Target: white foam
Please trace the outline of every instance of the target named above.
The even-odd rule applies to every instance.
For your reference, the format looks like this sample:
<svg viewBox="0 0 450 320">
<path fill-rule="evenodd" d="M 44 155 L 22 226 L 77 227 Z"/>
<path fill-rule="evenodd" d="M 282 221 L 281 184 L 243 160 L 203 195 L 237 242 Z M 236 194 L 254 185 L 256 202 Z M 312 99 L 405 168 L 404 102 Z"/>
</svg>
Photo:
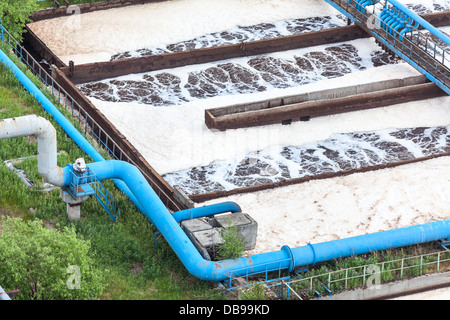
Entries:
<svg viewBox="0 0 450 320">
<path fill-rule="evenodd" d="M 30 27 L 48 46 L 56 54 L 66 63 L 71 59 L 77 64 L 81 63 L 102 61 L 107 56 L 127 51 L 150 47 L 156 47 L 187 40 L 206 34 L 230 29 L 238 25 L 245 26 L 266 22 L 295 18 L 304 18 L 328 15 L 336 15 L 337 11 L 324 1 L 310 0 L 194 0 L 174 0 L 163 2 L 140 5 L 83 14 L 78 17 L 70 16 L 32 23 Z"/>
<path fill-rule="evenodd" d="M 256 249 L 249 253 L 258 253 L 276 250 L 285 244 L 294 247 L 321 242 L 436 221 L 450 218 L 450 192 L 448 185 L 450 178 L 450 157 L 443 157 L 424 162 L 406 165 L 395 168 L 386 169 L 323 180 L 316 180 L 296 185 L 227 197 L 207 202 L 206 204 L 217 203 L 224 201 L 236 201 L 242 208 L 243 212 L 249 213 L 258 223 L 258 235 Z"/>
<path fill-rule="evenodd" d="M 191 102 L 173 107 L 155 108 L 132 103 L 111 103 L 92 99 L 94 103 L 161 174 L 203 164 L 275 145 L 299 145 L 328 138 L 332 133 L 415 127 L 448 125 L 450 121 L 450 96 L 377 109 L 319 118 L 286 126 L 279 125 L 215 132 L 208 130 L 204 124 L 204 109 L 310 91 L 419 74 L 403 63 L 353 73 L 340 78 L 326 80 L 303 86 L 235 96 L 224 96 Z M 253 252 L 277 251 L 282 245 L 298 246 L 311 242 L 319 242 L 450 218 L 450 157 L 442 157 L 434 160 L 387 169 L 330 179 L 313 181 L 307 183 L 220 199 L 208 203 L 214 203 L 230 200 L 235 201 L 259 223 L 257 247 Z M 325 1 L 309 0 L 175 0 L 159 3 L 97 12 L 83 15 L 78 28 L 67 28 L 67 17 L 31 24 L 31 28 L 65 61 L 72 59 L 76 63 L 100 61 L 114 54 L 146 47 L 157 47 L 232 28 L 238 25 L 248 25 L 286 19 L 338 14 Z M 449 0 L 401 0 L 405 4 L 410 3 L 423 4 L 432 11 L 434 3 L 449 7 Z"/>
<path fill-rule="evenodd" d="M 450 124 L 450 108 L 446 107 L 450 101 L 450 97 L 434 99 L 371 110 L 361 111 L 345 114 L 316 118 L 308 122 L 294 122 L 290 126 L 276 125 L 230 130 L 223 132 L 209 130 L 204 123 L 204 110 L 209 108 L 259 100 L 315 90 L 340 87 L 343 83 L 349 85 L 419 74 L 404 63 L 396 65 L 388 65 L 346 75 L 342 77 L 318 82 L 303 86 L 285 89 L 276 89 L 265 92 L 243 95 L 230 95 L 194 101 L 182 105 L 167 107 L 154 107 L 132 103 L 114 103 L 92 99 L 93 103 L 103 112 L 143 155 L 160 174 L 208 164 L 216 160 L 223 160 L 238 157 L 250 151 L 255 151 L 278 145 L 301 145 L 326 139 L 334 133 L 380 130 L 388 128 L 406 128 L 418 126 L 435 126 Z"/>
</svg>

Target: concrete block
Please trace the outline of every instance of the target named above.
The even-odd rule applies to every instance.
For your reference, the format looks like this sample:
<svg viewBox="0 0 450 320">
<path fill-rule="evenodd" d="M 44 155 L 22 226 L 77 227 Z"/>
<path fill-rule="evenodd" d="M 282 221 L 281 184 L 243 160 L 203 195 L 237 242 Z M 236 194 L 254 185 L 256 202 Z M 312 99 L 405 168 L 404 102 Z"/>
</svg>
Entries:
<svg viewBox="0 0 450 320">
<path fill-rule="evenodd" d="M 221 215 L 217 215 L 214 217 L 218 227 L 225 229 L 230 228 L 230 226 L 236 226 L 237 231 L 242 237 L 244 241 L 245 250 L 250 250 L 254 249 L 256 245 L 257 231 L 258 226 L 256 221 L 249 216 L 248 214 L 240 212 L 240 213 L 227 214 Z"/>
<path fill-rule="evenodd" d="M 215 247 L 217 244 L 222 243 L 222 239 L 220 235 L 220 230 L 214 227 L 214 221 L 208 218 L 198 218 L 196 219 L 192 219 L 186 220 L 181 222 L 181 226 L 185 232 L 188 237 L 192 242 L 204 259 L 211 260 L 211 257 L 216 250 Z"/>
<path fill-rule="evenodd" d="M 193 243 L 203 257 L 208 260 L 212 259 L 217 251 L 217 247 L 216 246 L 223 243 L 223 239 L 221 235 L 224 229 L 228 229 L 232 226 L 236 226 L 236 229 L 239 235 L 243 238 L 245 250 L 249 250 L 254 249 L 256 245 L 257 229 L 257 222 L 251 218 L 248 214 L 242 213 L 235 213 L 231 214 L 222 214 L 211 217 L 205 217 L 186 220 L 180 223 L 188 237 Z"/>
<path fill-rule="evenodd" d="M 87 200 L 88 196 L 83 196 L 76 199 L 73 199 L 71 195 L 67 192 L 62 189 L 60 191 L 60 196 L 63 201 L 67 203 L 66 208 L 68 217 L 70 221 L 75 221 L 80 220 L 81 203 Z"/>
</svg>

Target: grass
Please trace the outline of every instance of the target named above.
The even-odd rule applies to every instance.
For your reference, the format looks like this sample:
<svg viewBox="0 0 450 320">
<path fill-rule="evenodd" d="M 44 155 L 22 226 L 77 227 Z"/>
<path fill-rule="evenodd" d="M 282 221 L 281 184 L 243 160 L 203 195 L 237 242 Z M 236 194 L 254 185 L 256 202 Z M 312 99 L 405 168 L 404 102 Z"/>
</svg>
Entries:
<svg viewBox="0 0 450 320">
<path fill-rule="evenodd" d="M 122 209 L 118 223 L 113 223 L 101 207 L 94 199 L 90 199 L 82 205 L 82 221 L 70 222 L 65 213 L 65 205 L 59 197 L 59 190 L 44 193 L 36 187 L 29 189 L 0 162 L 0 180 L 3 186 L 0 190 L 0 215 L 18 216 L 25 220 L 36 219 L 42 220 L 45 225 L 59 229 L 67 226 L 75 228 L 78 236 L 90 241 L 92 250 L 105 271 L 107 288 L 99 298 L 105 300 L 149 300 L 160 299 L 167 300 L 190 299 L 213 300 L 227 298 L 213 287 L 211 283 L 198 280 L 189 274 L 164 239 L 158 240 L 158 251 L 154 249 L 154 240 L 155 229 L 124 195 L 115 189 L 111 182 L 104 183 Z M 0 64 L 0 118 L 7 118 L 30 114 L 36 114 L 49 118 L 40 105 L 21 86 L 12 74 L 4 66 Z M 436 250 L 426 246 L 413 246 L 405 249 L 391 250 L 336 260 L 318 265 L 302 275 L 304 277 L 319 275 L 329 271 L 369 264 L 396 258 L 401 258 L 413 251 Z M 20 157 L 36 155 L 37 151 L 37 141 L 28 137 L 0 141 L 0 160 L 3 161 Z M 93 161 L 81 152 L 75 144 L 65 136 L 55 122 L 50 119 L 58 132 L 58 151 L 66 151 L 58 159 L 58 165 L 63 166 L 77 158 L 84 157 L 87 163 Z M 19 165 L 35 181 L 41 180 L 37 170 L 37 163 L 35 159 L 29 159 Z M 53 7 L 53 1 L 43 1 L 38 3 L 40 8 Z M 397 276 L 386 272 L 384 280 L 395 280 Z M 95 1 L 71 0 L 71 4 L 91 2 Z M 352 288 L 360 286 L 359 279 L 351 284 Z M 418 270 L 412 269 L 410 277 L 417 275 Z M 70 113 L 60 108 L 69 120 Z M 35 83 L 39 85 L 39 81 L 28 73 Z M 324 294 L 323 288 L 318 284 L 317 288 Z M 335 293 L 340 288 L 333 288 Z"/>
<path fill-rule="evenodd" d="M 149 299 L 167 300 L 190 299 L 224 299 L 223 295 L 209 282 L 201 281 L 189 274 L 164 239 L 158 240 L 158 250 L 155 251 L 154 239 L 155 229 L 124 194 L 116 189 L 111 181 L 105 181 L 105 185 L 119 205 L 121 210 L 118 223 L 114 223 L 96 200 L 92 197 L 82 204 L 80 221 L 69 221 L 66 212 L 66 204 L 61 200 L 57 189 L 45 193 L 37 187 L 28 188 L 16 175 L 3 165 L 3 161 L 37 154 L 37 141 L 32 136 L 0 140 L 0 180 L 2 184 L 0 191 L 0 214 L 20 217 L 25 220 L 36 219 L 43 221 L 46 226 L 58 229 L 68 226 L 75 229 L 79 237 L 90 241 L 92 251 L 96 253 L 96 261 L 105 271 L 107 289 L 98 299 L 130 299 L 134 300 Z M 0 64 L 0 119 L 36 114 L 50 120 L 57 130 L 58 151 L 65 151 L 58 158 L 58 165 L 62 167 L 80 157 L 84 157 L 87 163 L 92 162 L 62 130 L 34 99 L 31 95 L 27 93 L 9 70 Z M 29 177 L 36 182 L 42 181 L 37 171 L 37 160 L 32 158 L 19 164 Z M 59 106 L 60 110 L 71 120 L 70 113 Z M 30 78 L 40 86 L 39 81 L 28 72 Z M 56 104 L 55 99 L 47 94 Z M 80 129 L 78 124 L 73 124 Z"/>
</svg>

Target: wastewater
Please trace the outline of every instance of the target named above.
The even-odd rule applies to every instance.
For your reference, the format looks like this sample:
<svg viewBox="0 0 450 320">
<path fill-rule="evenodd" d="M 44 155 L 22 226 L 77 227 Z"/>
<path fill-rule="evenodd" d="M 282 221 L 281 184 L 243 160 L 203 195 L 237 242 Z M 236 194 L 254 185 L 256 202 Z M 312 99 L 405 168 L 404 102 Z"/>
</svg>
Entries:
<svg viewBox="0 0 450 320">
<path fill-rule="evenodd" d="M 340 77 L 352 73 L 382 66 L 401 63 L 400 58 L 382 49 L 370 38 L 278 53 L 233 59 L 199 65 L 132 75 L 77 85 L 86 96 L 103 101 L 140 104 L 150 109 L 169 107 L 220 96 L 247 94 L 294 87 Z M 440 126 L 335 134 L 325 140 L 302 145 L 284 145 L 253 151 L 201 166 L 195 166 L 167 173 L 162 176 L 172 186 L 177 185 L 190 195 L 221 191 L 280 182 L 294 179 L 323 176 L 329 174 L 357 170 L 430 156 L 437 156 L 450 152 L 450 127 Z M 327 29 L 346 25 L 347 21 L 342 15 L 295 19 L 242 27 L 216 33 L 159 48 L 148 48 L 126 52 L 112 56 L 111 61 L 115 60 L 224 45 Z M 450 4 L 439 2 L 432 5 L 412 4 L 408 6 L 419 14 L 449 10 Z"/>
<path fill-rule="evenodd" d="M 248 153 L 240 157 L 214 162 L 209 165 L 196 167 L 167 174 L 162 177 L 170 184 L 179 186 L 188 195 L 201 194 L 218 191 L 229 191 L 235 189 L 274 183 L 278 183 L 292 179 L 311 179 L 360 170 L 369 169 L 375 166 L 380 166 L 422 158 L 442 155 L 450 153 L 450 125 L 440 127 L 396 129 L 344 134 L 336 134 L 325 140 L 299 146 L 293 146 L 271 147 L 260 151 Z"/>
</svg>

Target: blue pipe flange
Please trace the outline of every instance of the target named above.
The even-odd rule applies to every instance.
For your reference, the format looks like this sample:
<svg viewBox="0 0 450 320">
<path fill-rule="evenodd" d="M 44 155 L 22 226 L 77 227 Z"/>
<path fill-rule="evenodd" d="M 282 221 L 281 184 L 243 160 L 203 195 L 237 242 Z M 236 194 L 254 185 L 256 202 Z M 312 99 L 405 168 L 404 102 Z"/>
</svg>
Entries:
<svg viewBox="0 0 450 320">
<path fill-rule="evenodd" d="M 281 249 L 283 251 L 287 254 L 290 260 L 288 271 L 291 272 L 293 272 L 296 265 L 295 261 L 295 257 L 291 249 L 288 245 L 284 245 Z"/>
<path fill-rule="evenodd" d="M 311 264 L 314 266 L 316 263 L 316 253 L 314 247 L 311 243 L 308 243 L 307 245 L 311 250 L 313 254 L 313 259 Z"/>
</svg>

